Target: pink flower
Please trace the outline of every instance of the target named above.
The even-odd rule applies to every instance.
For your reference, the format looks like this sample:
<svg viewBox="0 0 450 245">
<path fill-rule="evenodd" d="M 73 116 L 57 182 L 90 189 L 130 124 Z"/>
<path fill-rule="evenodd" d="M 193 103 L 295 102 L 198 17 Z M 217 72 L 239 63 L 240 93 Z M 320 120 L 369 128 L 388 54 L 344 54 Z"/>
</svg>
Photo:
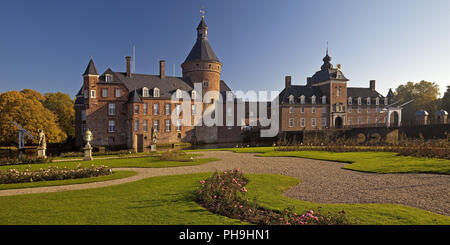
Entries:
<svg viewBox="0 0 450 245">
<path fill-rule="evenodd" d="M 206 181 L 202 180 L 200 182 L 202 185 L 206 183 L 204 182 Z"/>
<path fill-rule="evenodd" d="M 247 192 L 247 190 L 244 186 L 242 189 L 242 192 Z"/>
<path fill-rule="evenodd" d="M 218 196 L 214 195 L 213 198 L 216 199 L 217 197 Z"/>
<path fill-rule="evenodd" d="M 241 205 L 238 207 L 242 209 L 244 207 Z"/>
</svg>

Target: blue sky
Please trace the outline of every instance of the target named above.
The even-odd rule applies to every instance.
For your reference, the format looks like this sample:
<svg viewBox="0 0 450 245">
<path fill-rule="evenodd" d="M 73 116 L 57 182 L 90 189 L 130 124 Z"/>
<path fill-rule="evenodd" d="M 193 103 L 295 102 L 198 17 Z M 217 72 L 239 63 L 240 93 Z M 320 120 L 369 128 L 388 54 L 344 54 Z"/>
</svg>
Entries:
<svg viewBox="0 0 450 245">
<path fill-rule="evenodd" d="M 109 1 L 53 1 L 49 0 L 35 1 L 2 1 L 0 11 L 0 92 L 30 88 L 43 92 L 61 91 L 74 96 L 82 84 L 82 75 L 91 55 L 100 73 L 109 66 L 116 71 L 125 71 L 125 55 L 132 55 L 132 46 L 136 45 L 136 73 L 157 74 L 159 59 L 166 59 L 166 73 L 172 76 L 174 64 L 177 77 L 181 75 L 181 65 L 195 42 L 197 25 L 200 19 L 200 9 L 203 4 L 206 10 L 206 22 L 209 27 L 208 38 L 216 54 L 223 64 L 222 79 L 226 81 L 233 90 L 281 90 L 284 85 L 284 75 L 292 75 L 293 84 L 305 84 L 307 78 L 320 68 L 328 40 L 333 65 L 341 64 L 343 73 L 350 79 L 348 86 L 368 87 L 370 79 L 376 79 L 378 91 L 385 95 L 388 90 L 408 81 L 426 80 L 435 82 L 440 86 L 442 95 L 450 81 L 450 0 L 421 1 L 405 0 L 386 1 L 346 0 L 327 1 L 273 0 L 225 0 Z"/>
</svg>

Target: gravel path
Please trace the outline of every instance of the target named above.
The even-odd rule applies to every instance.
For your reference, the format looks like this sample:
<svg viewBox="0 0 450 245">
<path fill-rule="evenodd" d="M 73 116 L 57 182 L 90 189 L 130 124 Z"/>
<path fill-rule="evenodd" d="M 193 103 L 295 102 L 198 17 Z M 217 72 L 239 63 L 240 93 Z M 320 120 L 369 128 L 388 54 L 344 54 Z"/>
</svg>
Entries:
<svg viewBox="0 0 450 245">
<path fill-rule="evenodd" d="M 159 176 L 185 174 L 203 172 L 209 172 L 238 168 L 245 173 L 269 173 L 286 175 L 300 179 L 301 183 L 287 190 L 284 194 L 289 197 L 307 201 L 322 203 L 389 203 L 406 205 L 450 216 L 450 176 L 434 174 L 376 174 L 359 172 L 342 169 L 346 164 L 334 162 L 288 157 L 258 157 L 254 154 L 236 153 L 225 151 L 217 151 L 213 152 L 200 152 L 205 157 L 221 158 L 221 160 L 200 165 L 169 168 L 120 168 L 116 170 L 130 170 L 138 172 L 138 174 L 128 178 L 99 182 L 61 186 L 5 190 L 0 190 L 0 196 L 5 196 L 36 193 L 86 189 L 102 187 L 126 183 L 150 177 Z"/>
</svg>

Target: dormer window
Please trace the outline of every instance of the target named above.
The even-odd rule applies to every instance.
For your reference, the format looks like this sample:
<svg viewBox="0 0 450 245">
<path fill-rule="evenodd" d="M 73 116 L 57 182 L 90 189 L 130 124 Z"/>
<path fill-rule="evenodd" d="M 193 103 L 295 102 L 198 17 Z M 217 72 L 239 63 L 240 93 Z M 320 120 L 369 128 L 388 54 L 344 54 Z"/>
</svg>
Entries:
<svg viewBox="0 0 450 245">
<path fill-rule="evenodd" d="M 160 97 L 160 90 L 158 88 L 154 88 L 153 91 L 153 97 L 158 98 Z"/>
<path fill-rule="evenodd" d="M 361 105 L 362 104 L 361 97 L 358 97 L 358 105 Z"/>
<path fill-rule="evenodd" d="M 289 97 L 289 103 L 292 104 L 294 103 L 294 97 L 295 96 L 291 95 Z"/>
<path fill-rule="evenodd" d="M 177 89 L 176 92 L 176 98 L 178 98 L 178 99 L 182 97 L 182 91 L 179 89 Z"/>
<path fill-rule="evenodd" d="M 142 88 L 142 96 L 145 97 L 149 97 L 149 89 L 147 87 L 143 87 L 145 88 Z"/>
<path fill-rule="evenodd" d="M 105 77 L 105 82 L 112 82 L 112 75 L 110 74 L 106 74 Z"/>
<path fill-rule="evenodd" d="M 301 104 L 305 104 L 305 97 L 306 96 L 302 95 L 300 97 Z"/>
<path fill-rule="evenodd" d="M 322 96 L 322 104 L 326 104 L 326 96 Z"/>
<path fill-rule="evenodd" d="M 233 101 L 233 94 L 231 92 L 227 92 L 227 101 Z"/>
<path fill-rule="evenodd" d="M 314 94 L 311 98 L 311 102 L 312 104 L 316 104 L 316 97 Z"/>
<path fill-rule="evenodd" d="M 367 97 L 366 101 L 368 106 L 369 105 L 371 104 L 371 98 L 369 97 Z"/>
<path fill-rule="evenodd" d="M 352 105 L 352 97 L 348 97 L 348 105 Z"/>
</svg>

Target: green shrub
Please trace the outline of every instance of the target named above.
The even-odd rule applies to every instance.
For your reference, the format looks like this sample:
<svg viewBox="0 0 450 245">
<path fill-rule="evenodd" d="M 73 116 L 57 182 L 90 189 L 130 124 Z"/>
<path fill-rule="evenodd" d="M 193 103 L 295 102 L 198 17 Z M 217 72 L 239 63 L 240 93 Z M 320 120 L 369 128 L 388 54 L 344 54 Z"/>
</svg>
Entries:
<svg viewBox="0 0 450 245">
<path fill-rule="evenodd" d="M 169 161 L 179 161 L 183 162 L 194 161 L 193 157 L 192 157 L 184 152 L 180 151 L 165 151 L 167 152 L 163 152 L 160 156 L 160 160 Z"/>
</svg>

